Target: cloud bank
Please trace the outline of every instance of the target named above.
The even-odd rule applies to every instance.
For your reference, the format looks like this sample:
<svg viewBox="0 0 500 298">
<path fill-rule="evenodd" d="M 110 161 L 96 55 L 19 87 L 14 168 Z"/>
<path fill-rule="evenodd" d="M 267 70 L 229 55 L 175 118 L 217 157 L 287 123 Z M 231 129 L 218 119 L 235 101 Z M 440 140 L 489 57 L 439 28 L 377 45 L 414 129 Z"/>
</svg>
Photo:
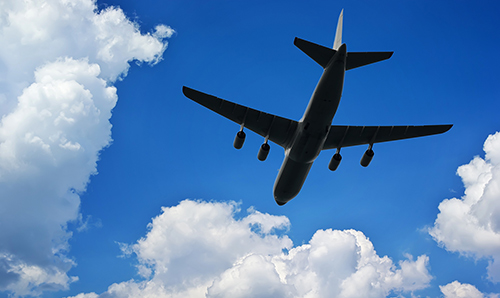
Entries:
<svg viewBox="0 0 500 298">
<path fill-rule="evenodd" d="M 445 298 L 487 298 L 485 297 L 493 298 L 497 298 L 500 296 L 497 294 L 484 294 L 472 285 L 468 284 L 463 284 L 457 281 L 448 284 L 444 286 L 439 286 L 439 287 Z"/>
<path fill-rule="evenodd" d="M 151 221 L 147 235 L 132 245 L 121 244 L 124 253 L 137 258 L 139 279 L 111 285 L 106 292 L 99 295 L 95 293 L 79 294 L 76 298 L 143 297 L 373 297 L 385 297 L 391 293 L 411 292 L 427 287 L 431 279 L 428 269 L 428 256 L 422 255 L 415 260 L 410 256 L 396 265 L 388 256 L 379 257 L 370 241 L 362 232 L 351 230 L 318 230 L 307 244 L 294 247 L 286 232 L 291 225 L 287 217 L 266 214 L 250 209 L 245 217 L 239 216 L 238 204 L 231 202 L 225 203 L 184 200 L 176 206 L 162 208 L 162 213 Z"/>
<path fill-rule="evenodd" d="M 439 213 L 433 227 L 429 231 L 430 235 L 442 246 L 447 250 L 476 258 L 489 258 L 489 264 L 487 268 L 488 279 L 494 282 L 500 282 L 500 131 L 487 138 L 484 144 L 485 158 L 477 156 L 468 164 L 458 167 L 457 174 L 461 177 L 465 187 L 465 193 L 463 197 L 443 200 L 439 206 Z"/>
<path fill-rule="evenodd" d="M 94 0 L 29 0 L 25 1 L 7 0 L 0 2 L 0 112 L 2 116 L 0 124 L 0 291 L 9 291 L 14 295 L 38 295 L 43 290 L 67 289 L 69 284 L 78 278 L 66 275 L 76 262 L 68 257 L 68 239 L 72 236 L 66 225 L 79 219 L 80 193 L 84 192 L 90 176 L 97 173 L 96 165 L 100 151 L 111 143 L 111 112 L 117 101 L 115 81 L 126 76 L 131 60 L 153 64 L 160 60 L 167 44 L 163 39 L 172 35 L 173 30 L 160 24 L 153 33 L 141 34 L 137 24 L 128 20 L 121 9 L 113 7 L 98 11 Z"/>
</svg>

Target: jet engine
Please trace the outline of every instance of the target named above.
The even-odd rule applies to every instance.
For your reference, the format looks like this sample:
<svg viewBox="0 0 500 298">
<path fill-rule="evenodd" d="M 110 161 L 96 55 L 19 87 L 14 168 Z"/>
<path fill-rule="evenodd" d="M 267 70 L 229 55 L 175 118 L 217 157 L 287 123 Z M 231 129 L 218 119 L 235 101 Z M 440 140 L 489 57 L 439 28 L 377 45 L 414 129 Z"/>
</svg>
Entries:
<svg viewBox="0 0 500 298">
<path fill-rule="evenodd" d="M 338 167 L 342 159 L 342 157 L 339 153 L 335 153 L 332 157 L 328 167 L 331 171 L 335 171 Z"/>
<path fill-rule="evenodd" d="M 360 161 L 361 166 L 366 167 L 369 165 L 374 155 L 374 153 L 371 147 L 370 148 L 366 150 Z"/>
<path fill-rule="evenodd" d="M 261 146 L 258 153 L 258 159 L 261 161 L 267 160 L 266 159 L 269 153 L 270 149 L 270 145 L 266 142 L 261 145 Z"/>
<path fill-rule="evenodd" d="M 241 149 L 244 143 L 246 136 L 245 132 L 242 130 L 240 130 L 236 135 L 235 139 L 233 144 L 234 148 L 239 149 Z"/>
</svg>

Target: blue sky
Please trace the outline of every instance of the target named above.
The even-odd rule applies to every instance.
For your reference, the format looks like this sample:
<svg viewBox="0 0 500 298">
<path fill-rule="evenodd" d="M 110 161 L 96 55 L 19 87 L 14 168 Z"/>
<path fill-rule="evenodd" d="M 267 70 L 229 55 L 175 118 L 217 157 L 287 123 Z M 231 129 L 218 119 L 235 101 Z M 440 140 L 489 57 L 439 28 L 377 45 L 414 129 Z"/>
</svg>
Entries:
<svg viewBox="0 0 500 298">
<path fill-rule="evenodd" d="M 0 53 L 1 145 L 0 204 L 12 214 L 1 213 L 0 227 L 10 232 L 1 233 L 0 258 L 0 297 L 34 295 L 45 297 L 127 297 L 116 288 L 146 296 L 146 283 L 166 286 L 162 297 L 195 296 L 207 289 L 210 296 L 239 296 L 229 289 L 231 272 L 242 278 L 231 282 L 250 285 L 247 294 L 257 296 L 264 285 L 242 277 L 253 264 L 296 264 L 280 255 L 281 250 L 310 249 L 336 239 L 355 239 L 358 250 L 346 250 L 346 254 L 365 249 L 376 254 L 372 266 L 401 281 L 383 284 L 381 291 L 367 290 L 371 296 L 461 297 L 440 288 L 448 285 L 486 295 L 500 293 L 500 273 L 487 265 L 500 256 L 499 231 L 496 227 L 500 194 L 496 189 L 500 137 L 490 138 L 483 152 L 484 141 L 499 130 L 500 89 L 498 85 L 499 5 L 492 2 L 368 1 L 160 1 L 97 1 L 94 13 L 106 9 L 110 14 L 89 26 L 93 28 L 115 19 L 117 26 L 95 31 L 85 29 L 81 21 L 57 23 L 58 18 L 41 12 L 36 18 L 22 10 L 45 11 L 36 0 L 23 6 L 7 2 L 0 20 L 2 44 L 9 44 Z M 274 202 L 272 188 L 285 152 L 275 143 L 266 162 L 256 160 L 262 137 L 249 132 L 243 149 L 237 151 L 231 146 L 239 126 L 186 99 L 180 90 L 184 85 L 260 110 L 297 120 L 301 117 L 323 69 L 293 45 L 294 36 L 331 47 L 340 10 L 344 9 L 343 39 L 349 51 L 394 51 L 392 59 L 346 72 L 343 97 L 333 123 L 359 125 L 454 124 L 453 128 L 443 135 L 374 145 L 375 157 L 367 169 L 358 165 L 365 146 L 342 149 L 343 160 L 337 172 L 327 170 L 333 150 L 320 153 L 299 195 L 282 208 Z M 94 100 L 99 113 L 83 113 L 71 127 L 58 134 L 60 145 L 50 145 L 55 133 L 29 129 L 44 113 L 7 117 L 22 109 L 21 101 L 38 107 L 37 94 L 45 94 L 48 101 L 74 89 L 76 99 L 89 94 L 70 84 L 53 92 L 36 91 L 41 85 L 54 86 L 49 79 L 81 83 L 91 95 L 86 102 Z M 346 271 L 361 272 L 359 263 L 347 271 L 333 264 L 328 274 L 310 282 L 318 289 L 315 298 L 343 288 L 333 282 L 347 281 Z M 79 0 L 71 10 L 54 0 L 47 5 L 72 17 L 93 20 L 91 1 Z M 460 203 L 466 189 L 469 212 L 461 219 L 438 209 L 442 202 Z M 276 281 L 274 296 L 303 295 L 288 288 L 302 273 L 279 273 L 288 276 L 288 283 Z M 233 259 L 225 259 L 212 248 L 226 241 L 235 245 Z M 208 245 L 173 232 L 188 231 L 195 236 L 215 230 L 221 238 L 207 237 Z M 54 164 L 33 151 L 33 143 L 50 150 Z M 332 248 L 324 259 L 325 264 L 343 257 Z M 189 251 L 189 243 L 199 245 L 192 253 L 181 257 L 171 251 Z M 205 275 L 190 275 L 189 267 L 208 268 Z M 16 35 L 14 18 L 27 20 Z M 381 266 L 384 255 L 391 259 L 392 269 Z M 73 156 L 54 147 L 87 153 Z M 113 42 L 92 45 L 104 35 Z M 35 275 L 21 268 L 36 268 L 45 274 Z M 485 243 L 475 239 L 488 227 Z M 135 31 L 117 10 L 136 23 Z M 55 193 L 43 188 L 54 181 Z M 36 255 L 38 244 L 48 251 Z M 38 33 L 37 26 L 44 27 L 48 34 Z M 419 272 L 402 270 L 405 264 Z M 99 74 L 91 65 L 100 65 Z M 110 139 L 108 119 L 112 126 Z"/>
</svg>

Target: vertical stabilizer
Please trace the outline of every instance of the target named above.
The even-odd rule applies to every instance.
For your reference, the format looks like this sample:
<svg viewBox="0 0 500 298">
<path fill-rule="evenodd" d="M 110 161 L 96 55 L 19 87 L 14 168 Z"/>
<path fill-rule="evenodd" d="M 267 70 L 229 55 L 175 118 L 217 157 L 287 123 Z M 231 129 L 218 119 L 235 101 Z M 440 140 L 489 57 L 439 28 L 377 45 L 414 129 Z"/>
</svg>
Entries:
<svg viewBox="0 0 500 298">
<path fill-rule="evenodd" d="M 343 8 L 342 10 L 339 17 L 337 26 L 335 38 L 333 48 L 334 50 L 338 50 L 339 48 L 342 44 L 342 35 L 343 17 Z"/>
</svg>

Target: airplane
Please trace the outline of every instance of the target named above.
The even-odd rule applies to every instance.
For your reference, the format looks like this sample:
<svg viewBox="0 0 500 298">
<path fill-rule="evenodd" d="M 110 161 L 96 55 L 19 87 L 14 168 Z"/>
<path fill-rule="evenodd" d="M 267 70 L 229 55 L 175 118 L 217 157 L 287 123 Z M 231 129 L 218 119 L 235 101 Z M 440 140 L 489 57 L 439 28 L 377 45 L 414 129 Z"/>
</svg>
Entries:
<svg viewBox="0 0 500 298">
<path fill-rule="evenodd" d="M 242 148 L 246 135 L 243 131 L 245 127 L 266 138 L 260 148 L 257 156 L 260 161 L 265 161 L 270 151 L 269 140 L 283 147 L 285 151 L 285 157 L 275 182 L 273 192 L 276 203 L 281 206 L 285 204 L 298 195 L 302 187 L 314 161 L 322 150 L 336 149 L 336 153 L 332 157 L 328 168 L 334 172 L 338 167 L 342 158 L 340 154 L 341 148 L 366 144 L 368 148 L 363 155 L 360 161 L 361 166 L 368 167 L 374 155 L 373 144 L 378 143 L 445 133 L 454 125 L 386 126 L 365 126 L 331 125 L 342 95 L 345 71 L 369 64 L 388 59 L 392 56 L 393 52 L 346 52 L 346 45 L 342 41 L 343 9 L 338 20 L 333 48 L 325 47 L 296 37 L 293 44 L 324 68 L 324 71 L 313 93 L 303 116 L 299 121 L 292 120 L 257 110 L 241 105 L 183 86 L 183 92 L 186 97 L 231 120 L 240 125 L 240 129 L 237 133 L 233 144 L 236 149 Z"/>
</svg>

